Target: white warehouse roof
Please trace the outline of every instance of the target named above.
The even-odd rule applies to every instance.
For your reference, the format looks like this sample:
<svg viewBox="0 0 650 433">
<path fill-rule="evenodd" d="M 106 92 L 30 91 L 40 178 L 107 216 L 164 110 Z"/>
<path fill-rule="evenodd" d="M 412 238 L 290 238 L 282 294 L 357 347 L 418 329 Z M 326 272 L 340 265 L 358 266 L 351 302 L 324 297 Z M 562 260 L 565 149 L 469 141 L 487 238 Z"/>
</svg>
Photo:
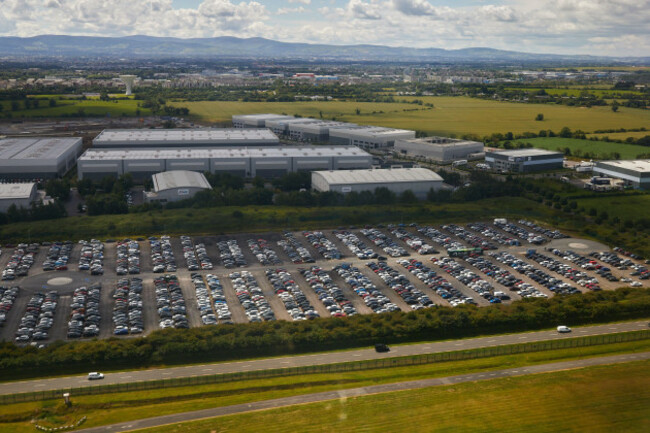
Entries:
<svg viewBox="0 0 650 433">
<path fill-rule="evenodd" d="M 81 147 L 81 138 L 61 138 L 39 137 L 37 138 L 12 138 L 0 139 L 0 160 L 56 160 L 67 154 L 73 148 L 77 146 Z"/>
<path fill-rule="evenodd" d="M 613 169 L 619 169 L 628 170 L 633 172 L 644 173 L 650 173 L 650 159 L 643 160 L 617 160 L 601 161 L 597 162 L 597 166 L 601 167 L 605 167 Z"/>
<path fill-rule="evenodd" d="M 31 197 L 31 194 L 36 184 L 32 182 L 33 183 L 4 183 L 0 184 L 0 199 L 27 199 Z"/>
<path fill-rule="evenodd" d="M 122 159 L 128 160 L 175 159 L 222 158 L 251 158 L 276 157 L 323 156 L 369 156 L 369 154 L 355 146 L 301 146 L 299 147 L 268 147 L 206 148 L 189 148 L 179 149 L 175 148 L 153 149 L 138 149 L 134 150 L 124 149 L 89 149 L 79 158 L 79 162 Z"/>
<path fill-rule="evenodd" d="M 243 145 L 261 142 L 278 143 L 280 139 L 268 129 L 209 128 L 199 128 L 195 129 L 120 129 L 114 130 L 108 129 L 101 132 L 93 141 L 93 145 L 99 147 L 166 145 L 190 145 L 194 144 L 211 145 Z"/>
<path fill-rule="evenodd" d="M 168 171 L 155 174 L 152 176 L 154 191 L 157 193 L 166 190 L 180 188 L 196 188 L 211 189 L 211 186 L 203 174 L 198 172 L 182 170 L 177 170 L 173 171 Z"/>
<path fill-rule="evenodd" d="M 405 182 L 438 181 L 442 182 L 443 179 L 436 173 L 430 170 L 423 168 L 398 168 L 394 169 L 384 169 L 350 170 L 318 171 L 313 173 L 320 176 L 330 185 L 372 184 L 400 183 Z"/>
</svg>

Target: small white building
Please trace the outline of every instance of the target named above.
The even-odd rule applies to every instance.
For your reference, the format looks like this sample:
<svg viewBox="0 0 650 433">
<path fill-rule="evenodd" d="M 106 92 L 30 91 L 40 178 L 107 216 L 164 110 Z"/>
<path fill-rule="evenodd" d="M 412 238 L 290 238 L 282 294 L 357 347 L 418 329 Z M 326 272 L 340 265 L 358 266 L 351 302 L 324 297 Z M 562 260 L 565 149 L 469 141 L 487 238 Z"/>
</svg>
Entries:
<svg viewBox="0 0 650 433">
<path fill-rule="evenodd" d="M 182 200 L 190 198 L 200 191 L 212 188 L 203 174 L 197 172 L 181 170 L 175 171 L 168 171 L 155 174 L 152 176 L 153 186 L 153 192 L 144 192 L 144 198 L 145 202 L 157 202 L 164 203 Z"/>
<path fill-rule="evenodd" d="M 384 187 L 398 195 L 408 190 L 412 191 L 418 199 L 425 199 L 430 189 L 438 191 L 442 186 L 443 180 L 436 172 L 423 168 L 399 168 L 392 169 L 346 170 L 316 171 L 312 172 L 312 188 L 320 192 L 334 191 L 344 194 L 353 192 L 373 191 L 377 188 Z"/>
<path fill-rule="evenodd" d="M 6 183 L 0 184 L 0 212 L 5 212 L 14 204 L 17 208 L 29 208 L 33 202 L 37 201 L 37 194 L 36 183 L 30 182 L 32 183 Z"/>
</svg>

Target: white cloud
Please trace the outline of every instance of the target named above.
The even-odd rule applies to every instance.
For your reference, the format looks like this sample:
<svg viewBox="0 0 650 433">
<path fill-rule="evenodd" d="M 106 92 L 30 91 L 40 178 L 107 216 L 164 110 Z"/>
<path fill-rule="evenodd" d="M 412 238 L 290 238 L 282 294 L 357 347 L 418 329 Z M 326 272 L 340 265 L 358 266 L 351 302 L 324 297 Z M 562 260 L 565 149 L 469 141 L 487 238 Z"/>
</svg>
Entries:
<svg viewBox="0 0 650 433">
<path fill-rule="evenodd" d="M 300 4 L 307 5 L 311 4 L 311 0 L 288 0 L 288 3 L 297 4 L 295 3 Z"/>
<path fill-rule="evenodd" d="M 303 6 L 298 7 L 290 8 L 285 7 L 278 9 L 276 13 L 277 15 L 294 14 L 299 13 L 303 13 L 307 11 Z"/>
</svg>

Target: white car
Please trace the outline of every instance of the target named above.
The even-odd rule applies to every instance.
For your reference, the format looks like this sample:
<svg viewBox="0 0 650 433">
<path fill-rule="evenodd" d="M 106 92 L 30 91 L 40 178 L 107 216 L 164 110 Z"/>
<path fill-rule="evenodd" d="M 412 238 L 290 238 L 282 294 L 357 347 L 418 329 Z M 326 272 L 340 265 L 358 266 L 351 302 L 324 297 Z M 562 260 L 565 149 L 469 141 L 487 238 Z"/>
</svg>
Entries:
<svg viewBox="0 0 650 433">
<path fill-rule="evenodd" d="M 568 333 L 572 332 L 571 328 L 567 327 L 569 326 L 564 326 L 562 325 L 557 327 L 557 332 L 560 333 Z"/>
<path fill-rule="evenodd" d="M 631 285 L 629 286 L 634 287 L 642 287 L 642 283 L 638 282 L 639 281 L 635 281 L 629 284 Z"/>
<path fill-rule="evenodd" d="M 99 380 L 104 378 L 104 375 L 101 373 L 96 372 L 92 372 L 88 374 L 88 380 Z"/>
</svg>

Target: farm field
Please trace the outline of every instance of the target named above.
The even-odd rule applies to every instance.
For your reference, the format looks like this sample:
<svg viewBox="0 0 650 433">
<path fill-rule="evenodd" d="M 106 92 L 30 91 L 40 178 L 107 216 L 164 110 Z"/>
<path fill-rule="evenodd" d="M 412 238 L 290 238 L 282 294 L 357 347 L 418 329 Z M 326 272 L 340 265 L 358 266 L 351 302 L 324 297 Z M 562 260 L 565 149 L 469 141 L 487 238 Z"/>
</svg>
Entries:
<svg viewBox="0 0 650 433">
<path fill-rule="evenodd" d="M 529 376 L 366 396 L 236 415 L 143 430 L 138 432 L 176 433 L 197 432 L 201 433 L 235 431 L 242 432 L 279 431 L 319 432 L 324 430 L 341 432 L 374 431 L 409 432 L 416 424 L 419 431 L 440 431 L 469 432 L 481 431 L 572 432 L 609 432 L 613 431 L 644 432 L 650 428 L 650 412 L 646 409 L 650 403 L 650 363 L 646 361 Z"/>
<path fill-rule="evenodd" d="M 523 366 L 626 353 L 636 353 L 648 350 L 648 339 L 639 341 L 578 348 L 554 350 L 460 361 L 450 361 L 421 365 L 357 371 L 244 380 L 215 384 L 177 387 L 73 397 L 74 405 L 70 410 L 66 410 L 60 401 L 43 401 L 9 404 L 4 404 L 0 410 L 0 432 L 20 433 L 33 431 L 32 418 L 38 417 L 42 425 L 55 426 L 67 421 L 74 421 L 85 415 L 88 419 L 84 427 L 104 425 L 122 421 L 141 418 L 145 412 L 148 416 L 161 415 L 279 398 L 295 395 L 405 381 L 472 373 Z"/>
<path fill-rule="evenodd" d="M 435 105 L 433 109 L 418 105 L 404 104 L 341 102 L 296 102 L 282 103 L 213 101 L 191 102 L 173 102 L 169 104 L 179 107 L 187 107 L 198 119 L 208 122 L 229 122 L 232 114 L 246 114 L 267 112 L 319 117 L 319 112 L 323 111 L 323 118 L 347 121 L 355 123 L 417 130 L 432 134 L 460 136 L 466 134 L 487 135 L 498 132 L 503 133 L 510 131 L 514 133 L 536 132 L 542 129 L 560 130 L 564 126 L 589 132 L 597 129 L 618 128 L 640 128 L 650 124 L 650 111 L 621 107 L 616 114 L 608 107 L 585 108 L 554 105 L 514 103 L 484 100 L 465 97 L 401 97 L 405 100 L 418 99 Z M 545 121 L 534 121 L 537 113 L 544 113 Z M 355 114 L 358 107 L 360 114 Z"/>
<path fill-rule="evenodd" d="M 599 138 L 604 137 L 608 137 L 615 140 L 624 140 L 630 137 L 637 139 L 650 135 L 650 131 L 631 131 L 629 132 L 605 133 L 587 134 L 587 137 L 597 137 Z"/>
<path fill-rule="evenodd" d="M 600 97 L 604 96 L 608 98 L 621 95 L 621 96 L 642 95 L 643 93 L 638 91 L 630 90 L 595 89 L 591 88 L 555 88 L 541 87 L 533 88 L 509 87 L 508 90 L 515 90 L 533 92 L 544 89 L 547 94 L 552 95 L 579 96 L 584 92 Z"/>
<path fill-rule="evenodd" d="M 124 100 L 102 101 L 98 99 L 75 100 L 69 99 L 56 100 L 57 106 L 53 107 L 49 107 L 46 102 L 41 102 L 41 107 L 35 109 L 10 111 L 10 101 L 5 101 L 1 102 L 4 108 L 3 113 L 11 113 L 12 119 L 25 118 L 29 118 L 70 116 L 77 115 L 82 109 L 86 116 L 106 116 L 119 117 L 124 115 L 129 116 L 135 116 L 138 108 L 142 115 L 150 115 L 150 109 L 137 107 L 140 101 L 132 100 Z"/>
<path fill-rule="evenodd" d="M 650 147 L 647 147 L 638 145 L 596 141 L 581 139 L 554 137 L 540 137 L 536 138 L 514 140 L 514 143 L 531 143 L 534 147 L 563 152 L 565 148 L 569 148 L 573 154 L 580 156 L 589 153 L 600 159 L 609 159 L 614 152 L 619 154 L 621 159 L 635 159 L 638 155 L 650 153 Z"/>
</svg>

